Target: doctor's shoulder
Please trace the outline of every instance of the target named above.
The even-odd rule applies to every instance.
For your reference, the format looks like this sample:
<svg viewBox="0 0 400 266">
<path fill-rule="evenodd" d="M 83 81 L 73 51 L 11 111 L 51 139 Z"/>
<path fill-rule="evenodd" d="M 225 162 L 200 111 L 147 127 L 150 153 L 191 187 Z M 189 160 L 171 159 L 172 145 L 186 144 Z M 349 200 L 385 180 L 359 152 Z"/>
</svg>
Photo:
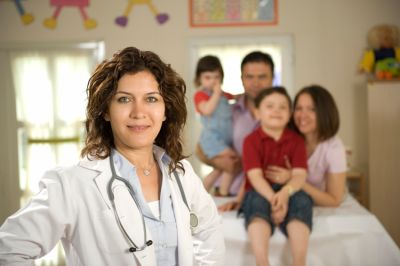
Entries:
<svg viewBox="0 0 400 266">
<path fill-rule="evenodd" d="M 197 176 L 193 168 L 193 167 L 189 161 L 190 160 L 185 159 L 181 159 L 183 160 L 180 160 L 181 166 L 182 164 L 183 169 L 177 169 L 175 170 L 179 175 L 181 178 L 186 179 L 190 179 Z"/>
<path fill-rule="evenodd" d="M 88 186 L 93 186 L 93 180 L 99 175 L 99 171 L 96 170 L 96 166 L 100 163 L 96 160 L 92 161 L 86 160 L 81 160 L 71 165 L 60 165 L 53 168 L 45 172 L 39 182 L 39 189 L 48 189 L 56 187 L 59 192 L 63 194 L 76 196 L 80 193 L 84 194 L 86 190 L 87 193 Z"/>
</svg>

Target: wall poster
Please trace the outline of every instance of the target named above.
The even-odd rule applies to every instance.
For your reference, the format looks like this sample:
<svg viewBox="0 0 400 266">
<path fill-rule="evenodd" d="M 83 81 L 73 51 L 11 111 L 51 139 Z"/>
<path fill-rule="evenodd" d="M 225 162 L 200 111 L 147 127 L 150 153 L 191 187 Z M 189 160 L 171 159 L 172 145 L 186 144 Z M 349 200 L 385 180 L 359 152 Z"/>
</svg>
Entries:
<svg viewBox="0 0 400 266">
<path fill-rule="evenodd" d="M 190 27 L 212 27 L 235 26 L 276 25 L 278 20 L 277 5 L 277 0 L 189 0 L 190 22 Z"/>
</svg>

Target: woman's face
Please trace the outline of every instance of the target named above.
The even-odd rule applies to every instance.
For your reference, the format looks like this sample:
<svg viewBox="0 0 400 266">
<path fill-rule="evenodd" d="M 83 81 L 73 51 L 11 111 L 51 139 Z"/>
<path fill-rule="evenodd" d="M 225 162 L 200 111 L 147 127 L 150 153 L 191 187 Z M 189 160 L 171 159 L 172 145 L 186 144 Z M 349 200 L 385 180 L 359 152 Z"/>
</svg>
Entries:
<svg viewBox="0 0 400 266">
<path fill-rule="evenodd" d="M 300 132 L 304 135 L 313 134 L 317 133 L 317 121 L 316 112 L 315 108 L 314 103 L 311 97 L 308 93 L 302 93 L 298 98 L 296 105 L 294 108 L 294 121 L 296 125 Z"/>
<path fill-rule="evenodd" d="M 126 74 L 119 79 L 116 93 L 111 100 L 109 104 L 108 111 L 104 118 L 111 123 L 115 147 L 119 150 L 151 148 L 161 128 L 162 124 L 165 119 L 165 104 L 159 90 L 159 85 L 153 75 L 145 70 L 134 74 Z"/>
</svg>

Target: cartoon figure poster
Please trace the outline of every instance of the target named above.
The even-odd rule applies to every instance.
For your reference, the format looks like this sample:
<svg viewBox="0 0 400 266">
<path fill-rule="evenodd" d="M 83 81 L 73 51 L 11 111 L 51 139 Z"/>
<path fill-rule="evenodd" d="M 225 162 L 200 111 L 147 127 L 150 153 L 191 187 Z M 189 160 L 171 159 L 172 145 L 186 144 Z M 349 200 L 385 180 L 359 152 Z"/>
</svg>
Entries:
<svg viewBox="0 0 400 266">
<path fill-rule="evenodd" d="M 50 29 L 55 29 L 57 26 L 57 19 L 60 14 L 61 10 L 65 7 L 74 7 L 78 9 L 79 10 L 82 17 L 84 27 L 87 29 L 92 29 L 96 27 L 98 23 L 94 19 L 89 17 L 86 12 L 85 7 L 86 9 L 89 5 L 89 0 L 50 0 L 50 5 L 55 7 L 55 10 L 52 16 L 52 17 L 45 19 L 43 23 L 45 27 L 49 28 Z"/>
<path fill-rule="evenodd" d="M 17 10 L 20 16 L 21 20 L 23 24 L 27 25 L 31 24 L 34 20 L 34 16 L 30 13 L 28 13 L 26 12 L 24 6 L 23 8 L 22 0 L 14 0 L 13 2 L 15 3 Z"/>
<path fill-rule="evenodd" d="M 123 14 L 124 15 L 119 16 L 115 19 L 115 23 L 120 26 L 123 27 L 127 26 L 128 21 L 128 17 L 135 5 L 147 5 L 150 10 L 154 16 L 154 17 L 159 24 L 163 24 L 167 22 L 169 19 L 169 15 L 166 13 L 160 13 L 157 9 L 152 0 L 128 0 L 128 3 Z"/>
</svg>

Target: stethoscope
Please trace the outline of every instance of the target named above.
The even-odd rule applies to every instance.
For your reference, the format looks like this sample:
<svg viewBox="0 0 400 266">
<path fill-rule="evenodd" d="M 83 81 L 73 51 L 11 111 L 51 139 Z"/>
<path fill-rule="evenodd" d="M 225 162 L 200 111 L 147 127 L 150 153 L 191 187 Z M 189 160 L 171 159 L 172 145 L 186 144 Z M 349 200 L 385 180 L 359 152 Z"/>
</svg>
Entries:
<svg viewBox="0 0 400 266">
<path fill-rule="evenodd" d="M 114 165 L 111 154 L 109 157 L 112 176 L 107 186 L 107 192 L 111 203 L 115 218 L 123 234 L 132 246 L 133 247 L 128 248 L 129 252 L 143 251 L 147 247 L 153 244 L 153 240 L 147 239 L 147 235 L 144 217 L 142 210 L 135 196 L 134 197 L 133 189 L 131 185 L 128 181 L 117 175 L 115 169 Z M 122 224 L 117 212 L 115 205 L 114 197 L 114 193 L 112 190 L 112 183 L 116 180 L 121 181 L 127 188 L 131 196 L 134 201 L 136 206 L 139 211 L 141 217 L 144 235 L 144 243 L 142 246 L 138 246 L 131 238 L 127 232 Z M 178 175 L 174 170 L 174 175 L 178 184 L 178 185 L 182 199 L 189 211 L 190 215 L 190 225 L 192 229 L 198 226 L 198 218 L 196 214 L 192 212 L 188 205 L 184 191 Z"/>
</svg>

